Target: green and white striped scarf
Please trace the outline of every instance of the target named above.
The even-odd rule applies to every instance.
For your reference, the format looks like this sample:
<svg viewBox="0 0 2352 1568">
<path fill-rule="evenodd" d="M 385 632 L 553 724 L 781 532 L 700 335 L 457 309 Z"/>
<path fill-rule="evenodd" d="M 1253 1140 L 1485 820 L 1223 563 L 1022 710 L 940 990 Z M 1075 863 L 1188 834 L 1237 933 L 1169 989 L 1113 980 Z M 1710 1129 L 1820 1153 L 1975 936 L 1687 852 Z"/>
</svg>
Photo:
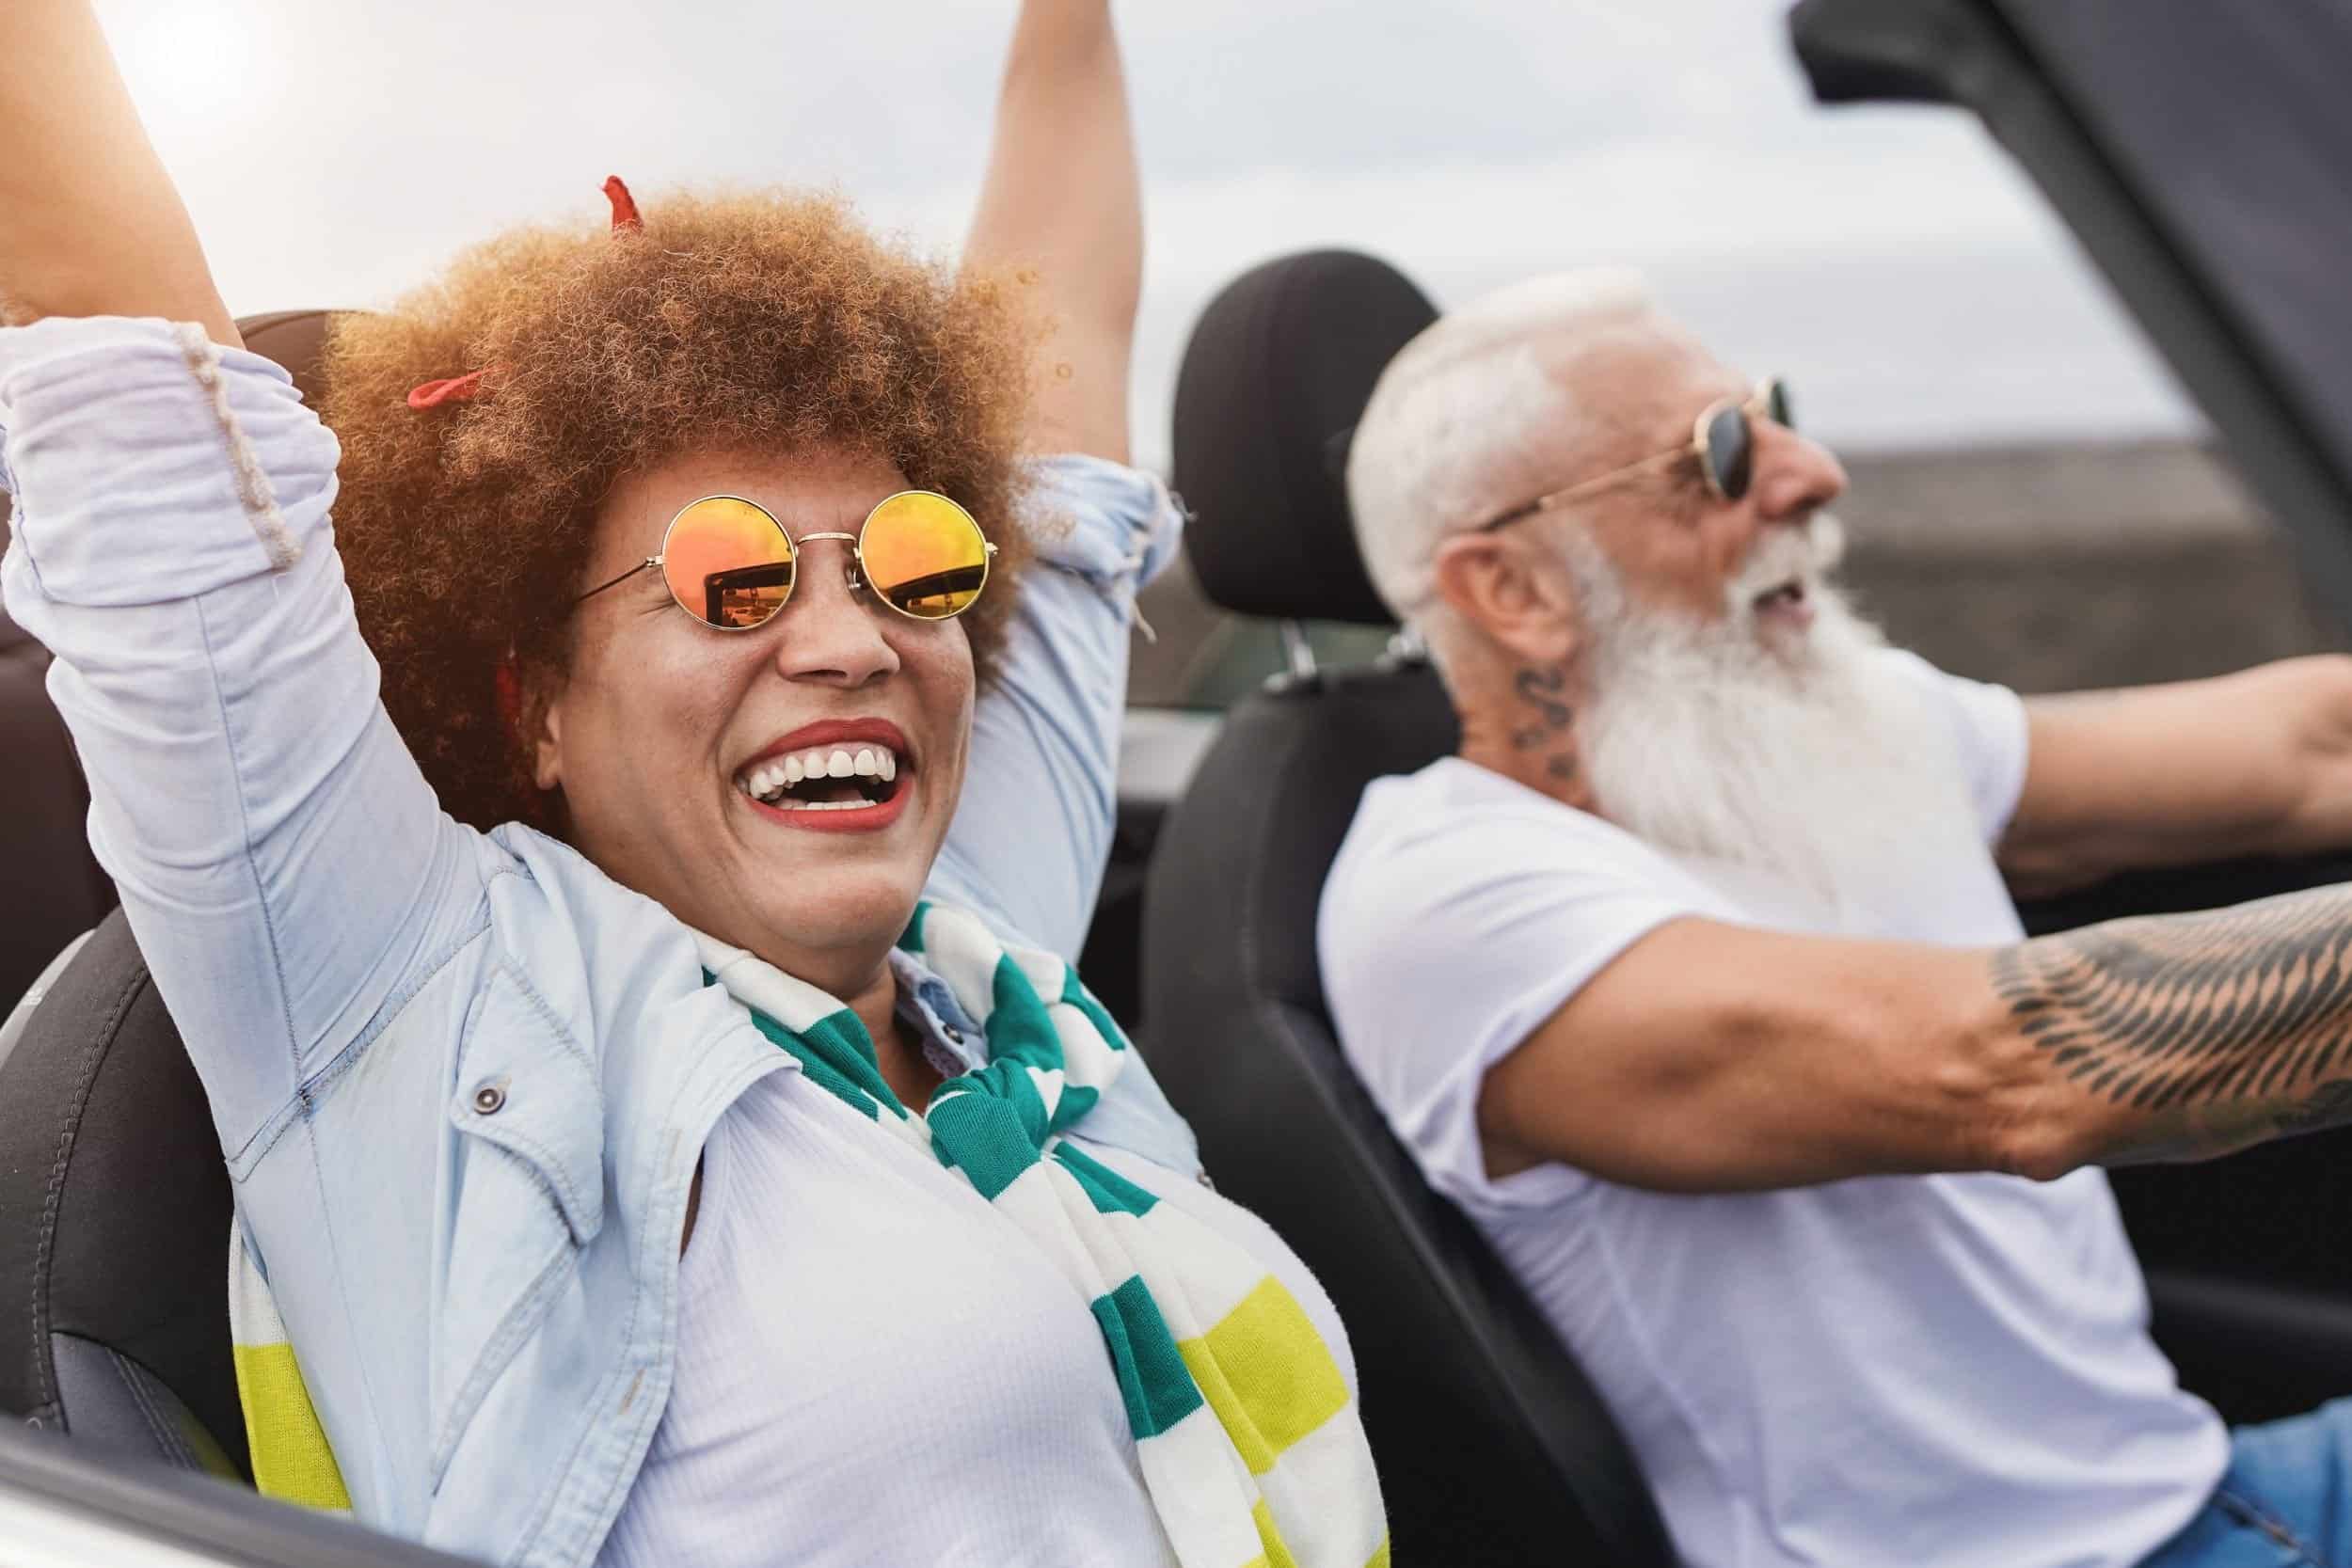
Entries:
<svg viewBox="0 0 2352 1568">
<path fill-rule="evenodd" d="M 1355 1402 L 1328 1349 L 1287 1288 L 1242 1248 L 1066 1142 L 1129 1057 L 1126 1039 L 1068 966 L 1049 953 L 1007 949 L 970 913 L 924 903 L 899 943 L 923 958 L 986 1034 L 992 1053 L 986 1066 L 939 1085 L 924 1114 L 911 1113 L 882 1078 L 871 1038 L 850 1008 L 747 953 L 696 933 L 706 970 L 746 1007 L 763 1035 L 796 1057 L 812 1081 L 953 1169 L 1041 1244 L 1089 1304 L 1118 1380 L 1149 1493 L 1183 1568 L 1388 1568 L 1390 1546 L 1376 1475 Z M 347 1510 L 350 1502 L 265 1282 L 250 1263 L 235 1226 L 230 1245 L 230 1319 L 239 1385 L 259 1490 L 289 1501 Z"/>
<path fill-rule="evenodd" d="M 1117 1376 L 1149 1493 L 1183 1568 L 1387 1568 L 1390 1548 L 1376 1474 L 1356 1404 L 1329 1351 L 1293 1294 L 1245 1249 L 1066 1142 L 1131 1055 L 1124 1037 L 1067 964 L 1047 952 L 1006 949 L 976 916 L 940 905 L 921 904 L 898 945 L 925 960 L 986 1035 L 992 1055 L 983 1067 L 940 1085 L 922 1115 L 908 1110 L 882 1077 L 872 1041 L 856 1015 L 834 998 L 737 949 L 702 938 L 706 963 L 769 1038 L 799 1059 L 811 1080 L 970 1180 L 977 1191 L 1041 1244 L 1088 1303 Z"/>
</svg>

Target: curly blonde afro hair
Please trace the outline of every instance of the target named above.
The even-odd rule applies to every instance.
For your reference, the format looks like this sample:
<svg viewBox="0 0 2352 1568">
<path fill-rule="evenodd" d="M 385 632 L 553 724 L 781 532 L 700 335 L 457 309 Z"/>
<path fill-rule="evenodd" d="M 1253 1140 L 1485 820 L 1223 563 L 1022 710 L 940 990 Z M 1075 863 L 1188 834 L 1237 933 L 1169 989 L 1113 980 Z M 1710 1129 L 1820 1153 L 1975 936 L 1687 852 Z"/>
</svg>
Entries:
<svg viewBox="0 0 2352 1568">
<path fill-rule="evenodd" d="M 518 229 L 462 255 L 442 278 L 380 313 L 339 317 L 328 341 L 323 414 L 343 446 L 336 531 L 361 627 L 382 666 L 386 707 L 450 813 L 480 828 L 519 818 L 561 832 L 561 815 L 532 783 L 522 708 L 567 668 L 573 597 L 581 590 L 599 504 L 618 477 L 695 451 L 843 449 L 886 456 L 913 484 L 957 498 L 999 546 L 988 592 L 962 618 L 981 682 L 992 678 L 1030 547 L 1015 519 L 1029 338 L 1009 289 L 895 250 L 864 230 L 839 198 L 809 195 L 680 196 L 647 205 L 642 221 L 615 182 L 613 228 Z M 413 388 L 485 370 L 477 395 L 412 409 Z"/>
</svg>

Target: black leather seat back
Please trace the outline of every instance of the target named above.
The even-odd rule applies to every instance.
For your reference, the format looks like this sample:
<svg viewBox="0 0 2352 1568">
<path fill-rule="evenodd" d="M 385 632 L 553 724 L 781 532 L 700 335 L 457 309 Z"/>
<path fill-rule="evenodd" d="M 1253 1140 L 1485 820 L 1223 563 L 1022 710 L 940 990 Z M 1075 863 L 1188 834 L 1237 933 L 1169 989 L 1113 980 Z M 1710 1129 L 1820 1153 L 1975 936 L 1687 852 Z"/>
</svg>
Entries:
<svg viewBox="0 0 2352 1568">
<path fill-rule="evenodd" d="M 0 1067 L 0 1298 L 8 1304 L 6 1354 L 0 1355 L 0 1409 L 111 1450 L 164 1457 L 184 1466 L 245 1475 L 245 1439 L 230 1360 L 225 1287 L 231 1192 L 200 1085 L 118 909 L 51 988 L 16 1048 Z"/>
<path fill-rule="evenodd" d="M 85 823 L 88 794 L 68 734 L 45 691 L 49 654 L 0 609 L 0 757 L 7 765 L 0 784 L 0 1000 L 1 1019 L 71 939 L 93 926 L 115 902 L 114 889 L 87 848 Z M 0 491 L 0 544 L 6 543 L 8 497 Z"/>
<path fill-rule="evenodd" d="M 1456 746 L 1453 710 L 1426 663 L 1401 657 L 1372 669 L 1284 680 L 1237 705 L 1160 835 L 1145 905 L 1145 1008 L 1154 1069 L 1195 1129 L 1218 1188 L 1266 1217 L 1314 1270 L 1345 1317 L 1358 1363 L 1364 1415 L 1388 1494 L 1397 1560 L 1475 1563 L 1486 1568 L 1603 1561 L 1633 1568 L 1673 1560 L 1652 1497 L 1608 1411 L 1542 1316 L 1464 1215 L 1430 1191 L 1344 1061 L 1327 1015 L 1313 943 L 1321 885 L 1369 781 L 1419 768 Z M 1381 366 L 1435 311 L 1406 279 L 1370 258 L 1327 252 L 1283 259 L 1244 276 L 1207 309 L 1189 345 L 1176 409 L 1175 482 L 1198 514 L 1186 542 L 1207 591 L 1230 609 L 1365 622 L 1386 618 L 1362 572 L 1341 497 L 1335 460 Z"/>
<path fill-rule="evenodd" d="M 12 652 L 0 641 L 0 735 L 33 736 L 0 784 L 4 885 L 22 885 L 24 898 L 0 905 L 0 922 L 34 973 L 93 923 L 100 929 L 56 977 L 0 1068 L 0 1410 L 98 1447 L 229 1475 L 246 1474 L 246 1444 L 230 1359 L 225 1292 L 231 1193 L 201 1087 L 150 978 L 108 883 L 85 847 L 86 797 L 62 723 L 37 683 L 20 688 L 14 671 L 46 656 Z M 312 401 L 328 313 L 300 310 L 240 321 L 248 346 L 285 364 Z M 46 839 L 30 838 L 36 813 Z M 0 1012 L 17 992 L 0 989 Z"/>
</svg>

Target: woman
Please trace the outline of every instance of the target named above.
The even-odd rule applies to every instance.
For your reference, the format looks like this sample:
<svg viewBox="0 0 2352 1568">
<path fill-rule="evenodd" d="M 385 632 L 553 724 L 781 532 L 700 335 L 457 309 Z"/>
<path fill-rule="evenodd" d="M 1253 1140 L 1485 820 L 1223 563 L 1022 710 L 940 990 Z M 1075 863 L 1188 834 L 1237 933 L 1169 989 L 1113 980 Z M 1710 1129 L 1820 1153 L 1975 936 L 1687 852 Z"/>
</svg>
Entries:
<svg viewBox="0 0 2352 1568">
<path fill-rule="evenodd" d="M 826 201 L 778 198 L 635 204 L 615 185 L 611 232 L 512 234 L 464 259 L 437 287 L 340 332 L 327 369 L 338 447 L 272 366 L 244 353 L 82 0 L 18 0 L 0 22 L 0 53 L 24 63 L 0 93 L 1 297 L 0 447 L 18 530 L 0 577 L 11 612 L 57 654 L 54 688 L 92 775 L 92 833 L 207 1087 L 250 1248 L 300 1362 L 251 1356 L 245 1380 L 264 1486 L 349 1506 L 377 1526 L 501 1563 L 1365 1562 L 1387 1557 L 1339 1323 L 1298 1260 L 1255 1220 L 1197 1184 L 1188 1138 L 1100 1010 L 1039 940 L 1072 948 L 1100 865 L 1120 636 L 1135 568 L 1168 523 L 1164 493 L 1119 465 L 1140 232 L 1123 90 L 1103 0 L 1031 0 L 1017 24 L 990 172 L 960 278 L 893 255 Z M 977 270 L 1034 260 L 1054 317 L 1025 413 L 1022 287 Z M 273 1424 L 292 1387 L 333 1450 Z"/>
</svg>

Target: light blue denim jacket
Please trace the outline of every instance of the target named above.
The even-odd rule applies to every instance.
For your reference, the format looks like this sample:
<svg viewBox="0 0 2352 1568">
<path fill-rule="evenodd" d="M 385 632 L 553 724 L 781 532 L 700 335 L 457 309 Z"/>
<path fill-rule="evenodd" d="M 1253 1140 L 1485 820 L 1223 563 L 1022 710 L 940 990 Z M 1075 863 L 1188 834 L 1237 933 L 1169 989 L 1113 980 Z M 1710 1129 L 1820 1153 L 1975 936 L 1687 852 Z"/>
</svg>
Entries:
<svg viewBox="0 0 2352 1568">
<path fill-rule="evenodd" d="M 16 496 L 15 541 L 0 569 L 8 611 L 56 654 L 49 683 L 91 777 L 90 835 L 202 1078 L 244 1217 L 362 1520 L 493 1562 L 576 1568 L 593 1560 L 641 1465 L 673 1375 L 682 1212 L 705 1136 L 738 1094 L 767 1072 L 796 1069 L 722 990 L 705 985 L 694 945 L 678 921 L 557 842 L 513 824 L 484 836 L 444 816 L 377 700 L 378 671 L 357 629 L 328 524 L 339 449 L 275 364 L 241 351 L 215 355 L 161 323 L 99 319 L 0 331 L 0 479 Z M 1081 941 L 1107 850 L 1132 590 L 1173 546 L 1176 513 L 1155 480 L 1100 461 L 1049 460 L 1032 529 L 1041 539 L 999 688 L 978 704 L 969 779 L 930 889 L 1068 956 Z M 1089 1117 L 1089 1134 L 1189 1174 L 1199 1169 L 1190 1134 L 1144 1073 Z M 953 1007 L 944 988 L 902 968 L 934 1016 Z"/>
</svg>

